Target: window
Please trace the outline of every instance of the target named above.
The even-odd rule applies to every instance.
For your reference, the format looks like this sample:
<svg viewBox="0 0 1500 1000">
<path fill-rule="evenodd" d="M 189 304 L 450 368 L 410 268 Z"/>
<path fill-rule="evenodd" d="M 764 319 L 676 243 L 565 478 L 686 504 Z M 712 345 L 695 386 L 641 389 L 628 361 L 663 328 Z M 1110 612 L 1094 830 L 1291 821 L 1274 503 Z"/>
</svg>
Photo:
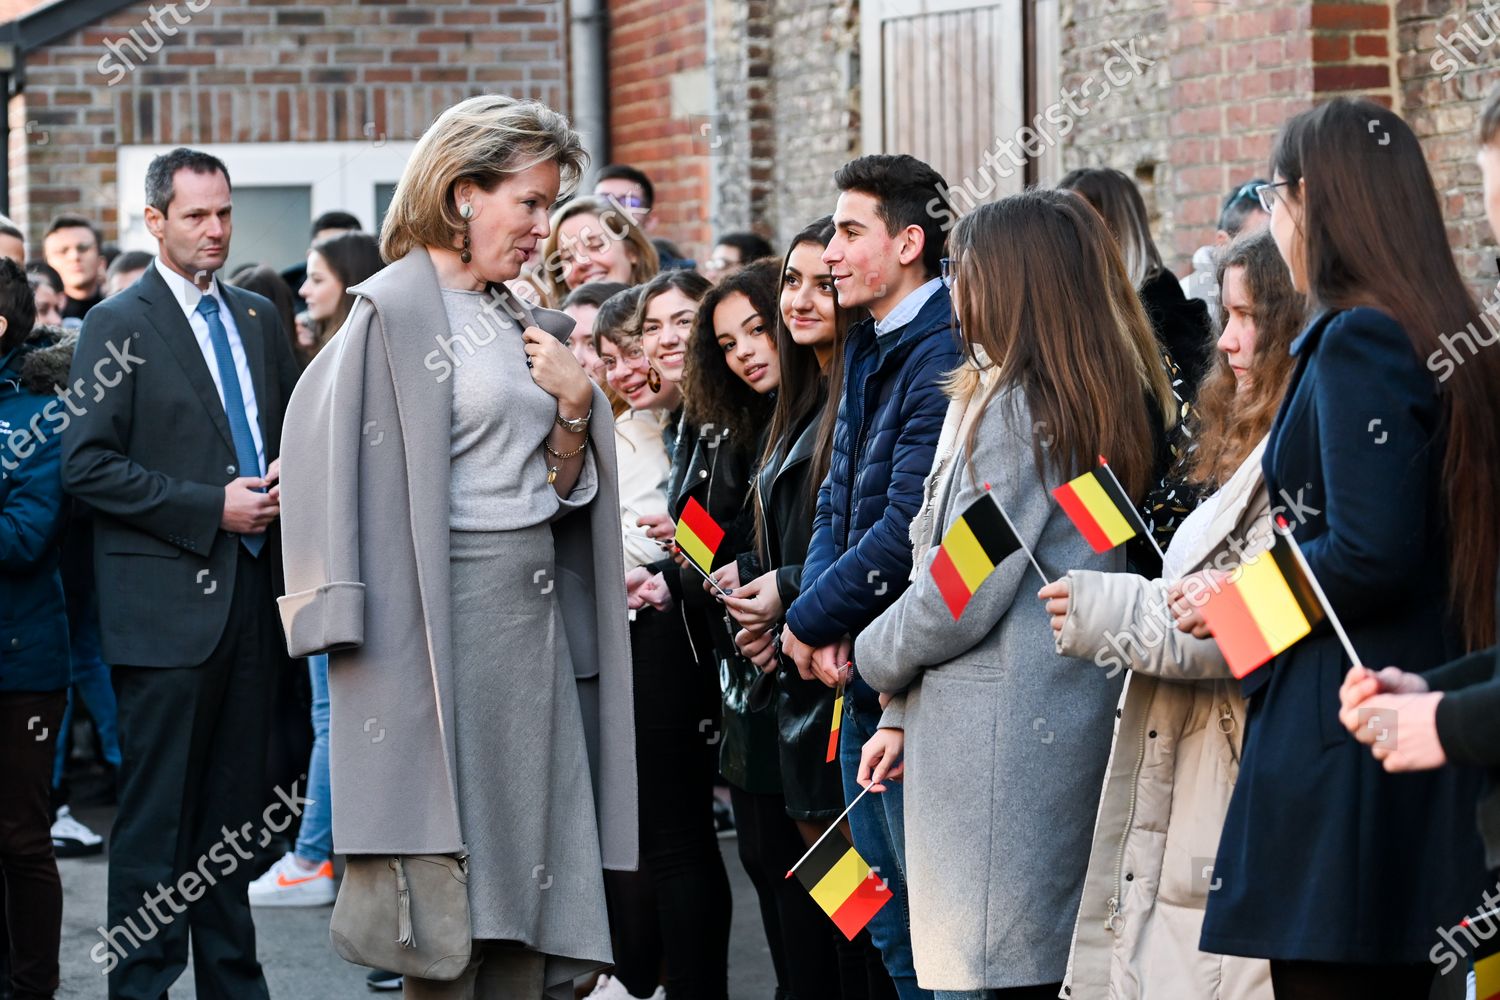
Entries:
<svg viewBox="0 0 1500 1000">
<path fill-rule="evenodd" d="M 305 259 L 313 217 L 326 211 L 341 210 L 353 213 L 374 234 L 389 204 L 390 197 L 415 143 L 382 141 L 208 144 L 195 147 L 220 158 L 227 165 L 234 188 L 234 229 L 231 238 L 228 271 L 247 262 L 266 263 L 279 270 Z M 156 243 L 144 226 L 144 178 L 150 160 L 174 146 L 122 146 L 117 159 L 121 248 L 156 251 Z"/>
</svg>

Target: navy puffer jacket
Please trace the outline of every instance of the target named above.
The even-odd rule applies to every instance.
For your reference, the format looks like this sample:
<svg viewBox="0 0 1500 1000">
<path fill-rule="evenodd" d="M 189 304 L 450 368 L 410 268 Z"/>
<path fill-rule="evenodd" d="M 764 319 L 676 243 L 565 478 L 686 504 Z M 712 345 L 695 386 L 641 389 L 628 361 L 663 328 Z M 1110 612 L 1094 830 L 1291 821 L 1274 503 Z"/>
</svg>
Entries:
<svg viewBox="0 0 1500 1000">
<path fill-rule="evenodd" d="M 801 592 L 788 611 L 787 623 L 799 639 L 814 646 L 831 644 L 846 634 L 854 637 L 905 591 L 913 559 L 908 529 L 920 505 L 924 481 L 930 470 L 948 403 L 939 383 L 960 363 L 961 349 L 947 289 L 940 286 L 882 354 L 870 318 L 851 327 L 845 343 L 845 377 L 833 441 L 829 475 L 820 489 L 812 539 L 804 565 Z"/>
</svg>

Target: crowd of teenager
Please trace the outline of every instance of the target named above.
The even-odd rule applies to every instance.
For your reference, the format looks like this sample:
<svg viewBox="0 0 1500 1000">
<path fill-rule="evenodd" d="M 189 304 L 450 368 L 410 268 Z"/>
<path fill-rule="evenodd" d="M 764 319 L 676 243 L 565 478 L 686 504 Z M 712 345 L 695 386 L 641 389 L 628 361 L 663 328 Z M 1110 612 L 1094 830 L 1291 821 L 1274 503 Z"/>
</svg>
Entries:
<svg viewBox="0 0 1500 1000">
<path fill-rule="evenodd" d="M 1500 514 L 1500 297 L 1478 305 L 1457 269 L 1421 144 L 1403 121 L 1371 101 L 1335 99 L 1284 123 L 1266 173 L 1227 194 L 1213 239 L 1181 279 L 1164 264 L 1140 190 L 1121 171 L 1091 167 L 950 219 L 945 178 L 911 155 L 863 155 L 835 172 L 827 212 L 779 247 L 752 233 L 724 234 L 701 265 L 654 236 L 652 182 L 632 166 L 603 167 L 591 193 L 568 196 L 586 167 L 577 134 L 540 104 L 480 96 L 446 111 L 418 144 L 377 239 L 342 212 L 317 219 L 304 265 L 242 267 L 226 278 L 272 315 L 297 372 L 276 457 L 265 441 L 254 517 L 223 532 L 278 540 L 282 654 L 305 659 L 306 688 L 271 705 L 266 772 L 306 780 L 300 826 L 240 879 L 215 888 L 222 908 L 329 905 L 339 952 L 410 997 L 572 997 L 728 1000 L 731 886 L 716 832 L 732 826 L 782 1000 L 1113 998 L 1412 998 L 1475 995 L 1475 966 L 1500 949 Z M 154 758 L 118 716 L 101 634 L 90 519 L 146 524 L 91 491 L 78 430 L 31 449 L 0 441 L 0 585 L 7 593 L 0 699 L 6 760 L 0 819 L 11 995 L 54 995 L 62 895 L 53 856 L 103 849 L 68 810 L 66 745 L 79 704 L 124 788 Z M 20 230 L 0 225 L 1 419 L 20 429 L 81 371 L 69 358 L 110 328 L 84 315 L 168 267 L 192 280 L 171 249 L 105 258 L 89 220 L 64 215 L 46 235 L 46 261 L 26 265 Z M 1201 603 L 1271 545 L 1279 519 L 1296 539 L 1331 619 L 1242 679 L 1232 675 Z M 789 872 L 834 824 L 892 896 L 851 939 Z M 1018 543 L 955 609 L 934 568 L 949 528 L 986 495 L 998 502 Z M 1097 552 L 1051 495 L 1106 457 L 1147 533 Z M 1490 224 L 1500 233 L 1500 94 L 1482 112 L 1477 148 Z M 110 996 L 148 996 L 182 971 L 168 951 L 146 972 L 122 952 Z M 252 948 L 221 981 L 199 956 L 200 995 L 266 995 Z M 443 908 L 462 915 L 460 959 L 426 953 Z M 702 569 L 678 526 L 706 514 L 721 533 Z M 213 157 L 177 150 L 167 178 L 229 177 Z M 405 872 L 420 859 L 464 872 L 456 896 Z M 110 926 L 136 883 L 112 844 Z M 282 427 L 262 381 L 261 434 Z"/>
</svg>

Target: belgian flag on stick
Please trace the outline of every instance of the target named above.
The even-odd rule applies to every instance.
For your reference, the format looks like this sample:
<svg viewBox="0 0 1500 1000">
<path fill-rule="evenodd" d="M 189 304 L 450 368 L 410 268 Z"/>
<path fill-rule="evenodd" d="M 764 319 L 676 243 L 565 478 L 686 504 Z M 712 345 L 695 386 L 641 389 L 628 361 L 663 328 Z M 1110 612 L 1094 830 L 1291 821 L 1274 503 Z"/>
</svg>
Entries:
<svg viewBox="0 0 1500 1000">
<path fill-rule="evenodd" d="M 847 939 L 853 940 L 875 914 L 893 897 L 883 880 L 879 878 L 838 829 L 836 820 L 834 825 L 793 870 L 788 877 L 794 873 L 822 910 L 829 915 Z"/>
<path fill-rule="evenodd" d="M 1244 677 L 1305 636 L 1326 618 L 1316 582 L 1306 570 L 1289 532 L 1276 533 L 1271 548 L 1240 567 L 1237 579 L 1224 580 L 1219 590 L 1208 597 L 1200 610 L 1236 679 Z"/>
<path fill-rule="evenodd" d="M 1098 469 L 1091 470 L 1052 491 L 1064 511 L 1096 553 L 1106 552 L 1142 533 L 1155 542 L 1139 513 L 1129 499 L 1105 458 L 1100 456 Z"/>
<path fill-rule="evenodd" d="M 971 504 L 954 522 L 945 534 L 930 570 L 940 593 L 956 621 L 974 594 L 1002 560 L 1017 550 L 1025 550 L 1044 582 L 1048 582 L 1031 553 L 1020 540 L 1003 508 L 989 491 L 989 484 L 985 484 L 985 494 Z"/>
<path fill-rule="evenodd" d="M 712 562 L 717 549 L 724 537 L 724 531 L 695 499 L 690 496 L 677 523 L 674 536 L 675 540 L 684 553 L 706 573 L 712 571 Z"/>
</svg>

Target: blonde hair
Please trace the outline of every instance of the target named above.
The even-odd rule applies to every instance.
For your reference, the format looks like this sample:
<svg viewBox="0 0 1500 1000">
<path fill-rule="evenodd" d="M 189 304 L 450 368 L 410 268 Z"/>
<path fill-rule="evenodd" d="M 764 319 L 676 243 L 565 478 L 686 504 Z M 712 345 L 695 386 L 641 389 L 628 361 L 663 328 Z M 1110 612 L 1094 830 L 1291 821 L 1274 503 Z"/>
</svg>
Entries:
<svg viewBox="0 0 1500 1000">
<path fill-rule="evenodd" d="M 554 211 L 551 221 L 551 232 L 543 244 L 539 279 L 549 293 L 550 304 L 555 308 L 559 307 L 570 291 L 563 278 L 563 268 L 559 259 L 560 227 L 567 219 L 580 214 L 591 214 L 597 217 L 605 236 L 625 242 L 635 254 L 629 284 L 640 285 L 655 277 L 660 269 L 659 255 L 650 240 L 627 212 L 607 198 L 589 196 L 576 198 Z"/>
<path fill-rule="evenodd" d="M 463 225 L 453 197 L 453 187 L 462 180 L 471 180 L 489 192 L 508 176 L 548 161 L 558 163 L 562 181 L 560 195 L 573 191 L 588 160 L 580 139 L 563 115 L 534 100 L 521 100 L 500 95 L 479 95 L 465 100 L 445 110 L 421 137 L 403 172 L 381 228 L 380 251 L 386 260 L 395 261 L 420 246 L 451 248 L 456 244 Z"/>
</svg>

